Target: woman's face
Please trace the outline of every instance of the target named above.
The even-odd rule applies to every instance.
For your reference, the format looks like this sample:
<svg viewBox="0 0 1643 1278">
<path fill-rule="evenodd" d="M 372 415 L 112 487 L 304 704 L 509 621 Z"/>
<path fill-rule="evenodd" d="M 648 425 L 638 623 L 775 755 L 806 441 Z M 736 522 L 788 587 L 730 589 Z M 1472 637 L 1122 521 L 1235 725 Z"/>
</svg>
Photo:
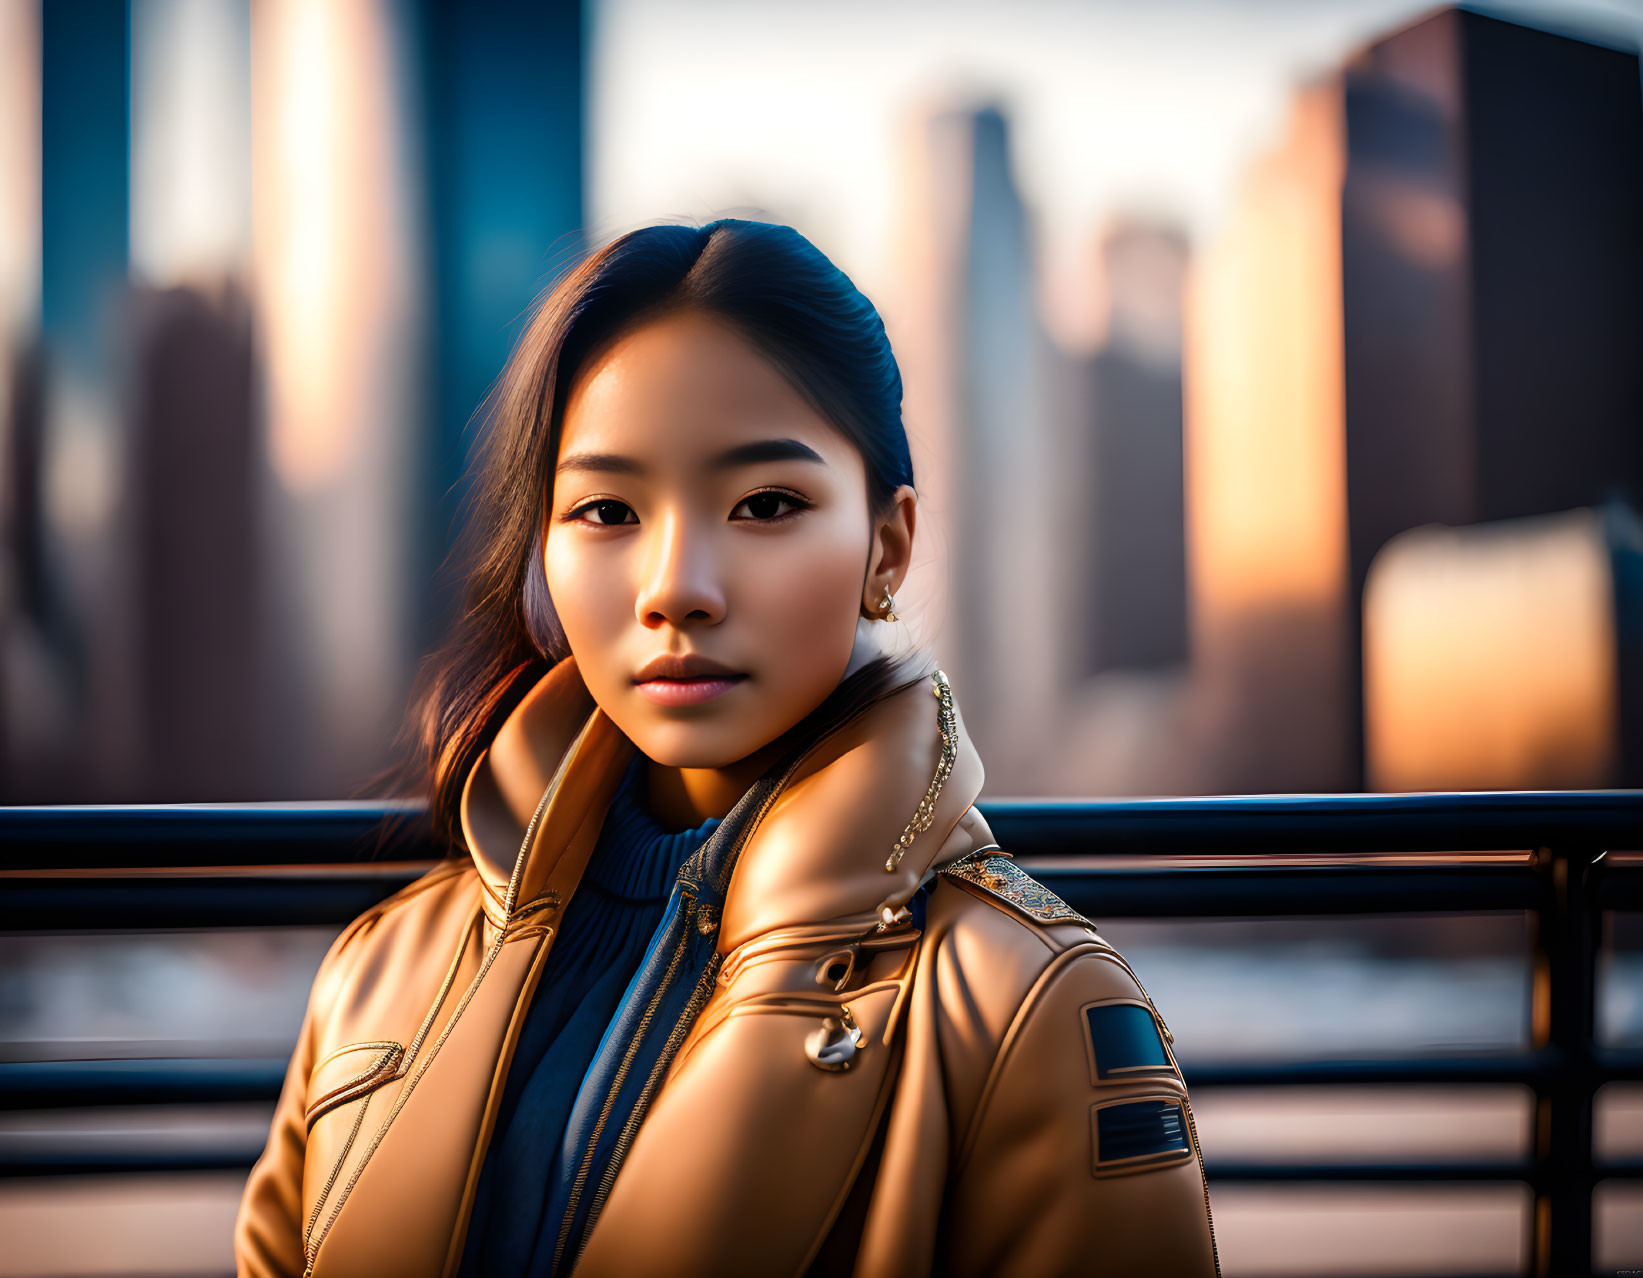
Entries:
<svg viewBox="0 0 1643 1278">
<path fill-rule="evenodd" d="M 766 745 L 820 704 L 847 671 L 863 609 L 900 584 L 906 561 L 895 527 L 911 535 L 911 500 L 886 539 L 869 516 L 864 461 L 852 443 L 819 414 L 765 358 L 726 322 L 688 309 L 647 322 L 623 336 L 576 378 L 566 403 L 544 548 L 546 582 L 580 672 L 599 705 L 639 748 L 657 763 L 680 768 L 725 768 Z M 731 673 L 718 679 L 680 668 L 653 679 L 646 667 L 667 658 L 703 658 Z"/>
</svg>

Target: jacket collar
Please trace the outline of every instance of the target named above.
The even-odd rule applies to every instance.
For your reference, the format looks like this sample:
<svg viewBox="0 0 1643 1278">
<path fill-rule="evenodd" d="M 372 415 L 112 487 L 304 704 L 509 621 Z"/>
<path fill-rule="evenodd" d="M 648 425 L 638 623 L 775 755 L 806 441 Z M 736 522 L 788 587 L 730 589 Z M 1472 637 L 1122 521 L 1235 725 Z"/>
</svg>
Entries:
<svg viewBox="0 0 1643 1278">
<path fill-rule="evenodd" d="M 829 923 L 870 926 L 885 906 L 897 907 L 912 896 L 955 827 L 979 795 L 985 772 L 956 708 L 956 755 L 927 829 L 916 835 L 894 871 L 885 870 L 886 859 L 924 798 L 941 757 L 938 704 L 929 661 L 916 655 L 898 662 L 897 689 L 812 746 L 754 826 L 735 866 L 724 905 L 718 943 L 721 953 L 774 928 Z M 470 770 L 460 801 L 461 826 L 480 875 L 485 912 L 498 927 L 528 908 L 567 902 L 579 880 L 623 771 L 637 749 L 590 695 L 572 656 L 550 668 L 510 714 Z M 545 793 L 548 799 L 525 848 L 525 834 Z"/>
</svg>

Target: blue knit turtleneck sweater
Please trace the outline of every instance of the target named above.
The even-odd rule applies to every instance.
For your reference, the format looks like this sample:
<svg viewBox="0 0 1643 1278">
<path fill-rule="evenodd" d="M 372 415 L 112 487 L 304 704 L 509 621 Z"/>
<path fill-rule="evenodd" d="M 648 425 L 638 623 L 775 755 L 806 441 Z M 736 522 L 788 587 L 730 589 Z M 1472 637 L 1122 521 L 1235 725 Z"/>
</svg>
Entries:
<svg viewBox="0 0 1643 1278">
<path fill-rule="evenodd" d="M 584 1075 L 661 918 L 679 865 L 705 842 L 722 818 L 710 818 L 694 828 L 669 832 L 647 810 L 646 756 L 639 751 L 625 772 L 581 881 L 568 906 L 541 975 L 509 1069 L 494 1130 L 480 1175 L 460 1275 L 547 1273 L 559 1221 L 544 1222 L 569 1113 Z M 548 1235 L 544 1254 L 537 1244 L 542 1234 Z"/>
</svg>

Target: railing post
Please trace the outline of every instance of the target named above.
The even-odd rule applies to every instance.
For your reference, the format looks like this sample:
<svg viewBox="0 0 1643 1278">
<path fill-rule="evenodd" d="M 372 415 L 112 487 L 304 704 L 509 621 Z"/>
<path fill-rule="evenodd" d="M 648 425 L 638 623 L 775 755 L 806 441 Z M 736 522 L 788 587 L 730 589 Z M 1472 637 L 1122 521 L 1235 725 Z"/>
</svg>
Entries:
<svg viewBox="0 0 1643 1278">
<path fill-rule="evenodd" d="M 1538 847 L 1537 864 L 1545 878 L 1540 907 L 1531 918 L 1534 961 L 1531 1034 L 1535 1049 L 1551 1048 L 1555 1066 L 1550 1080 L 1536 1091 L 1534 1148 L 1539 1177 L 1531 1222 L 1531 1272 L 1538 1278 L 1592 1273 L 1593 1101 L 1595 1086 L 1595 945 L 1602 924 L 1591 874 L 1599 852 L 1586 847 Z"/>
</svg>

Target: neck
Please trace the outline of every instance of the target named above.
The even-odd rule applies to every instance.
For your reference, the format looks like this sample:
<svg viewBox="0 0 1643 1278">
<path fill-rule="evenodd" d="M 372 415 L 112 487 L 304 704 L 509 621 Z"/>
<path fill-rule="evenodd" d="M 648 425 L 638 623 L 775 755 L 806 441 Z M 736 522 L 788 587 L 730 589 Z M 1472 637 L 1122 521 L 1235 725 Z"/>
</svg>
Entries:
<svg viewBox="0 0 1643 1278">
<path fill-rule="evenodd" d="M 694 828 L 710 817 L 723 817 L 774 761 L 773 742 L 732 765 L 721 768 L 684 768 L 667 766 L 651 761 L 648 766 L 648 805 L 653 816 L 669 830 Z"/>
<path fill-rule="evenodd" d="M 723 817 L 774 762 L 780 737 L 744 758 L 721 768 L 688 768 L 663 765 L 652 760 L 648 766 L 648 794 L 651 813 L 670 830 L 695 827 L 710 817 Z M 871 621 L 860 618 L 853 650 L 841 681 L 884 652 Z"/>
</svg>

